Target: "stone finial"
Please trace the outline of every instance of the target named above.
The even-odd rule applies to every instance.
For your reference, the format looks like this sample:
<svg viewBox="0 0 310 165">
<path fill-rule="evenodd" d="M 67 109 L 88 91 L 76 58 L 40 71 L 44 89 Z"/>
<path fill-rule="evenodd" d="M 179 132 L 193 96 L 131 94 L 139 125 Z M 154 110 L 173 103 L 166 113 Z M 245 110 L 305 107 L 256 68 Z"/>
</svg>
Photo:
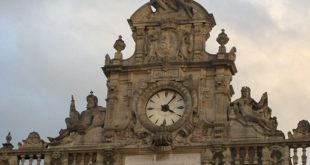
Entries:
<svg viewBox="0 0 310 165">
<path fill-rule="evenodd" d="M 122 37 L 120 34 L 118 41 L 117 39 L 114 45 L 114 47 L 117 51 L 119 53 L 125 49 L 126 48 L 126 44 L 125 43 L 122 39 Z"/>
<path fill-rule="evenodd" d="M 222 32 L 218 35 L 217 42 L 222 46 L 224 46 L 228 43 L 229 39 L 229 38 L 225 32 L 225 29 L 222 29 Z"/>
<path fill-rule="evenodd" d="M 75 110 L 75 104 L 74 95 L 72 95 L 71 98 L 71 107 L 74 107 Z"/>
<path fill-rule="evenodd" d="M 225 45 L 228 43 L 229 39 L 229 38 L 225 32 L 225 31 L 223 28 L 222 31 L 218 36 L 216 40 L 217 40 L 217 41 L 220 45 L 219 49 L 219 53 L 226 53 L 226 50 Z"/>
<path fill-rule="evenodd" d="M 3 150 L 12 150 L 14 147 L 11 143 L 12 138 L 11 133 L 10 131 L 6 137 L 6 143 L 4 143 L 2 148 L 0 149 Z"/>
<path fill-rule="evenodd" d="M 76 101 L 74 99 L 74 95 L 71 95 L 71 102 L 72 102 Z"/>
<path fill-rule="evenodd" d="M 73 94 L 71 97 L 70 111 L 71 112 L 72 111 L 76 111 L 75 102 Z"/>
<path fill-rule="evenodd" d="M 115 54 L 115 56 L 113 60 L 113 65 L 120 65 L 122 62 L 122 51 L 125 49 L 126 45 L 124 41 L 122 40 L 122 36 L 119 36 L 119 37 L 118 41 L 117 39 L 114 45 L 114 48 L 118 51 Z"/>
</svg>

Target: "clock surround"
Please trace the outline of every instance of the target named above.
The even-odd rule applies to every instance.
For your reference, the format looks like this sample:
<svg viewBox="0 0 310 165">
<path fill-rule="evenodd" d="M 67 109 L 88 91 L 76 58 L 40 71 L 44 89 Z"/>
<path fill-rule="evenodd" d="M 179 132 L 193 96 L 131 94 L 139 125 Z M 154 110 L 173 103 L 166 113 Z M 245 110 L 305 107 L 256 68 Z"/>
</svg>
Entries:
<svg viewBox="0 0 310 165">
<path fill-rule="evenodd" d="M 134 95 L 133 100 L 132 107 L 135 111 L 136 116 L 141 125 L 151 132 L 167 131 L 172 132 L 182 128 L 182 127 L 185 123 L 191 121 L 188 119 L 192 116 L 193 110 L 192 105 L 192 97 L 190 92 L 181 82 L 169 81 L 161 81 L 156 83 L 148 84 L 146 87 L 141 89 Z M 146 110 L 147 103 L 151 97 L 155 95 L 157 93 L 164 90 L 168 90 L 177 92 L 184 100 L 184 112 L 181 118 L 173 124 L 164 126 L 159 126 L 155 124 L 148 118 Z"/>
</svg>

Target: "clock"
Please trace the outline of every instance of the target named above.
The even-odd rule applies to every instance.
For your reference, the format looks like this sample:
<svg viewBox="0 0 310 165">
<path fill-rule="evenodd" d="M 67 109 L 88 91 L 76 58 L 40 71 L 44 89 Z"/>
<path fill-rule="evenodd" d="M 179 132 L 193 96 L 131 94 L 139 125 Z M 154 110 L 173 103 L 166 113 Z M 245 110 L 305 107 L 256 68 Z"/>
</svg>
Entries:
<svg viewBox="0 0 310 165">
<path fill-rule="evenodd" d="M 147 102 L 145 109 L 147 118 L 154 124 L 157 126 L 169 126 L 173 125 L 177 122 L 183 117 L 186 107 L 184 99 L 181 95 L 181 94 L 174 90 L 169 89 L 165 89 L 157 92 L 150 97 Z"/>
</svg>

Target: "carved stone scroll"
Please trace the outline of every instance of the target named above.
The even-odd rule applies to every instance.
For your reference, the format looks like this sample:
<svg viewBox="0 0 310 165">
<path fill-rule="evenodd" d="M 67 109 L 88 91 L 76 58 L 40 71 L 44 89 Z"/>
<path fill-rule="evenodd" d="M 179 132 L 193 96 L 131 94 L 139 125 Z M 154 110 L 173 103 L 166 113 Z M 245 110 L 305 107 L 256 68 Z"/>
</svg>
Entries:
<svg viewBox="0 0 310 165">
<path fill-rule="evenodd" d="M 297 128 L 295 129 L 293 129 L 293 133 L 291 132 L 288 133 L 289 140 L 290 139 L 310 139 L 310 125 L 309 121 L 305 120 L 303 120 L 299 122 Z"/>
<path fill-rule="evenodd" d="M 29 134 L 26 140 L 23 140 L 23 142 L 19 147 L 19 149 L 43 149 L 47 147 L 47 143 L 42 140 L 40 136 L 37 132 L 33 132 Z"/>
</svg>

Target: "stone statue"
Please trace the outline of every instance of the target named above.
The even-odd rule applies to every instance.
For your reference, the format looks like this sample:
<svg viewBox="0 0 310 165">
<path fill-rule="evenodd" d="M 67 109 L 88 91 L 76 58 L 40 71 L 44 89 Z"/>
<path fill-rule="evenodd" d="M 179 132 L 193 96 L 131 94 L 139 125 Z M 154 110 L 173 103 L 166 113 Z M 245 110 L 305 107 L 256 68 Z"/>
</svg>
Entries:
<svg viewBox="0 0 310 165">
<path fill-rule="evenodd" d="M 261 99 L 258 104 L 253 98 L 252 100 L 250 92 L 252 92 L 251 91 L 249 87 L 243 87 L 241 91 L 241 98 L 238 99 L 231 104 L 235 112 L 235 113 L 240 115 L 248 122 L 253 122 L 258 124 L 263 128 L 270 130 L 276 130 L 277 124 L 276 118 L 271 118 L 271 110 L 268 106 L 268 98 L 267 93 L 264 93 Z"/>
<path fill-rule="evenodd" d="M 69 117 L 65 119 L 66 125 L 67 125 L 67 129 L 63 129 L 59 132 L 59 136 L 55 138 L 47 138 L 52 142 L 58 142 L 70 135 L 71 132 L 76 132 L 81 135 L 85 134 L 87 130 L 97 127 L 103 127 L 104 125 L 106 109 L 100 106 L 98 106 L 98 98 L 91 92 L 87 97 L 87 109 L 80 114 L 79 113 L 75 108 L 75 104 L 73 96 L 72 99 L 70 109 L 70 113 Z"/>
<path fill-rule="evenodd" d="M 182 38 L 180 45 L 181 46 L 179 50 L 180 52 L 180 56 L 185 60 L 191 59 L 192 58 L 193 50 L 193 36 L 189 33 L 185 33 Z"/>
<path fill-rule="evenodd" d="M 157 51 L 158 47 L 158 43 L 157 45 L 158 39 L 158 34 L 153 34 L 146 37 L 146 39 L 144 48 L 145 50 L 143 51 L 145 51 L 147 58 L 146 57 L 146 62 L 157 62 L 159 59 Z"/>
</svg>

